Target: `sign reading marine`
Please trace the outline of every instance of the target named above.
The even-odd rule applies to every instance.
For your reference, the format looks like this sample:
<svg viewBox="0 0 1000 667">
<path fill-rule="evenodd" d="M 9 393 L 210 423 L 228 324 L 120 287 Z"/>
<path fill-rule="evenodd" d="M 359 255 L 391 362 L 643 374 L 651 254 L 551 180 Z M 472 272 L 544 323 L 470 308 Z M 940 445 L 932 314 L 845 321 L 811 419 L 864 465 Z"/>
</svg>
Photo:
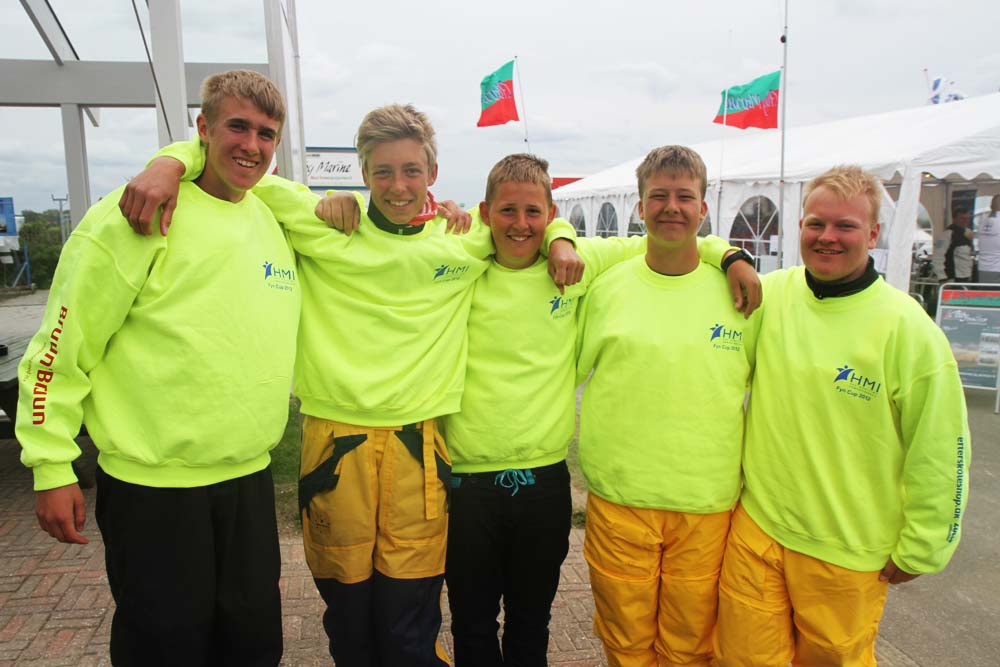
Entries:
<svg viewBox="0 0 1000 667">
<path fill-rule="evenodd" d="M 326 147 L 308 147 L 305 154 L 307 177 L 307 185 L 312 189 L 340 188 L 347 189 L 366 189 L 356 149 L 352 148 Z"/>
</svg>

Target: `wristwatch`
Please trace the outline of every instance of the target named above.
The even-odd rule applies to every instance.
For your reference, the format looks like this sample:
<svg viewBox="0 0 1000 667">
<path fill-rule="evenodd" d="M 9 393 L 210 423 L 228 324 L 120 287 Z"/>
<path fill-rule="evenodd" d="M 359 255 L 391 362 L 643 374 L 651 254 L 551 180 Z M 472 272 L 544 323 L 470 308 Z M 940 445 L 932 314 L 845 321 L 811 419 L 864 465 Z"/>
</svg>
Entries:
<svg viewBox="0 0 1000 667">
<path fill-rule="evenodd" d="M 728 271 L 730 266 L 737 261 L 741 260 L 749 262 L 751 265 L 755 265 L 755 258 L 748 250 L 741 248 L 726 257 L 721 264 L 721 270 L 724 272 Z"/>
</svg>

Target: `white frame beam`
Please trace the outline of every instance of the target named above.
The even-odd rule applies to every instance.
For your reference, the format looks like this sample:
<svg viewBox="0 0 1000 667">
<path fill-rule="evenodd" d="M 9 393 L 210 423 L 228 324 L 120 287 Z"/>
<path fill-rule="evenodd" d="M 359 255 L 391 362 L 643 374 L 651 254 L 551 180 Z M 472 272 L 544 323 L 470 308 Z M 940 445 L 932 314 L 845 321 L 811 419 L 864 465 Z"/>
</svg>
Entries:
<svg viewBox="0 0 1000 667">
<path fill-rule="evenodd" d="M 80 60 L 54 12 L 46 0 L 20 0 L 23 8 L 34 25 L 57 65 L 61 66 L 68 62 L 76 62 Z M 84 110 L 94 127 L 99 127 L 99 109 L 89 107 Z"/>
<path fill-rule="evenodd" d="M 188 123 L 185 67 L 182 42 L 180 9 L 178 0 L 157 0 L 148 3 L 152 64 L 159 86 L 158 109 L 162 101 L 163 107 L 157 115 L 158 136 L 160 146 L 188 138 Z M 156 96 L 156 89 L 152 86 L 151 91 Z M 195 79 L 199 84 L 202 79 Z"/>
</svg>

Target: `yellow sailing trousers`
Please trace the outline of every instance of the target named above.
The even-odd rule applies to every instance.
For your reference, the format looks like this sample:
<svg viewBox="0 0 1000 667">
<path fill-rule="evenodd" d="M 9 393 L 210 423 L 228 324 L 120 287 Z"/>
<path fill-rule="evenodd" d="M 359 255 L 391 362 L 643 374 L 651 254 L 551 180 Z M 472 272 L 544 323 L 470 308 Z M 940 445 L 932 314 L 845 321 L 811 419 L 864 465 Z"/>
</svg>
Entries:
<svg viewBox="0 0 1000 667">
<path fill-rule="evenodd" d="M 875 665 L 874 644 L 887 593 L 887 583 L 879 581 L 879 571 L 863 572 L 846 569 L 785 548 L 764 533 L 740 505 L 734 513 L 720 583 L 719 615 L 715 649 L 719 667 L 785 667 L 789 664 L 813 667 L 870 667 Z"/>
<path fill-rule="evenodd" d="M 717 612 L 718 580 L 731 513 L 695 514 L 617 505 L 590 493 L 588 498 L 584 555 L 590 567 L 590 577 L 596 607 L 594 629 L 604 645 L 610 667 L 662 667 L 687 666 L 708 667 L 711 659 L 711 640 Z"/>
<path fill-rule="evenodd" d="M 433 419 L 409 426 L 377 428 L 358 426 L 307 416 L 303 421 L 300 492 L 308 490 L 307 498 L 300 497 L 306 559 L 314 577 L 349 584 L 368 580 L 375 570 L 395 579 L 413 579 L 438 575 L 444 573 L 447 535 L 446 485 L 441 477 L 441 469 L 451 470 L 443 439 L 437 432 Z"/>
</svg>

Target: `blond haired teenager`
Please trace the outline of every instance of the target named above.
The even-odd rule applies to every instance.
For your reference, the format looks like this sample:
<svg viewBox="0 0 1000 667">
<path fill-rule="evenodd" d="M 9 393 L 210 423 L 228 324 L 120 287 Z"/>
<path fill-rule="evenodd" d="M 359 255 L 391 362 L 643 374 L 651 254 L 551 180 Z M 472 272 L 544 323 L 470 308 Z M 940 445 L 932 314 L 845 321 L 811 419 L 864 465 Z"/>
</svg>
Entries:
<svg viewBox="0 0 1000 667">
<path fill-rule="evenodd" d="M 273 666 L 281 659 L 280 565 L 269 452 L 284 432 L 301 294 L 293 254 L 271 211 L 250 191 L 265 174 L 281 134 L 286 109 L 276 86 L 255 71 L 231 71 L 205 79 L 197 125 L 206 167 L 194 182 L 181 184 L 170 237 L 143 238 L 132 233 L 116 207 L 118 191 L 91 208 L 70 237 L 60 257 L 41 330 L 32 341 L 19 368 L 22 379 L 17 436 L 23 448 L 22 461 L 34 471 L 37 516 L 43 529 L 61 542 L 84 543 L 84 501 L 69 463 L 80 454 L 73 440 L 83 420 L 99 450 L 96 517 L 104 543 L 108 580 L 116 605 L 109 643 L 114 665 Z"/>
<path fill-rule="evenodd" d="M 850 165 L 829 170 L 807 185 L 800 231 L 802 266 L 765 275 L 765 292 L 744 447 L 744 487 L 729 536 L 722 574 L 716 653 L 721 667 L 805 665 L 867 667 L 875 664 L 874 644 L 888 586 L 944 569 L 958 544 L 968 494 L 969 434 L 964 396 L 954 358 L 944 335 L 910 296 L 885 284 L 868 255 L 878 239 L 881 186 L 875 176 Z"/>
<path fill-rule="evenodd" d="M 695 236 L 705 213 L 706 167 L 696 152 L 681 146 L 665 146 L 652 150 L 638 168 L 639 212 L 647 227 L 646 252 L 606 271 L 591 284 L 579 319 L 577 378 L 581 383 L 589 376 L 581 408 L 580 462 L 589 487 L 585 549 L 596 606 L 595 631 L 604 644 L 609 666 L 709 665 L 717 605 L 717 583 L 731 511 L 739 495 L 744 396 L 752 364 L 756 315 L 747 320 L 734 308 L 723 275 L 700 261 Z"/>
</svg>

